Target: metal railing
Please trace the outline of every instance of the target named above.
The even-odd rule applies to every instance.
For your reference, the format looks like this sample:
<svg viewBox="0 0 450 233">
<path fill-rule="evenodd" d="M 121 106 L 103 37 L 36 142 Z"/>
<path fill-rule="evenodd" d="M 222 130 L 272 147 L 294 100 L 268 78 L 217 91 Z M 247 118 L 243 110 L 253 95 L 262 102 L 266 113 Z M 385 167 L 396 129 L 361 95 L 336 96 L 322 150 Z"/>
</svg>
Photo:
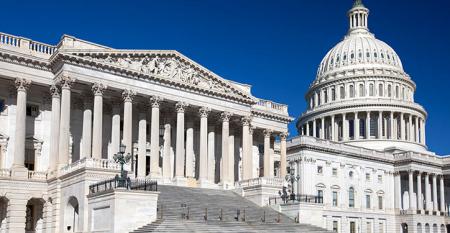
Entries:
<svg viewBox="0 0 450 233">
<path fill-rule="evenodd" d="M 152 191 L 156 191 L 158 190 L 156 181 L 147 180 L 143 179 L 135 179 L 133 180 L 129 179 L 125 180 L 121 180 L 117 175 L 115 178 L 103 181 L 93 184 L 89 186 L 89 194 L 94 194 L 100 192 L 117 189 L 117 188 L 121 187 L 125 188 L 129 190 L 135 190 Z"/>
<path fill-rule="evenodd" d="M 283 198 L 279 196 L 273 197 L 269 197 L 269 205 L 283 204 L 292 203 L 306 203 L 323 204 L 323 197 L 311 195 L 295 194 L 297 195 L 289 195 L 288 197 L 284 198 Z"/>
</svg>

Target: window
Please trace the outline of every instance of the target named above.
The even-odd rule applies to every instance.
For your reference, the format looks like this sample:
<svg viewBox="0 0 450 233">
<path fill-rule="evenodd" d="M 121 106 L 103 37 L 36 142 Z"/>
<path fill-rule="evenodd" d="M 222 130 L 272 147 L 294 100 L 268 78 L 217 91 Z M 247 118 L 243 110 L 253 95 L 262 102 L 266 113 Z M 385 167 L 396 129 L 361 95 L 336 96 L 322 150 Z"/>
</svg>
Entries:
<svg viewBox="0 0 450 233">
<path fill-rule="evenodd" d="M 349 174 L 349 178 L 353 178 L 353 171 L 350 171 Z"/>
<path fill-rule="evenodd" d="M 370 181 L 370 177 L 371 179 L 370 174 L 370 173 L 366 173 L 366 181 Z"/>
<path fill-rule="evenodd" d="M 0 99 L 0 113 L 4 111 L 5 109 L 5 100 L 4 99 Z"/>
<path fill-rule="evenodd" d="M 36 117 L 39 115 L 39 106 L 35 105 L 31 105 L 31 104 L 26 106 L 26 114 L 27 116 Z"/>
<path fill-rule="evenodd" d="M 333 221 L 333 232 L 338 232 L 338 221 Z"/>
<path fill-rule="evenodd" d="M 381 210 L 383 209 L 383 197 L 382 196 L 378 196 L 378 209 Z"/>
<path fill-rule="evenodd" d="M 345 90 L 344 86 L 341 86 L 340 89 L 340 99 L 344 99 L 345 97 Z"/>
<path fill-rule="evenodd" d="M 322 166 L 318 166 L 317 168 L 317 172 L 318 174 L 322 174 L 323 172 L 323 167 Z"/>
<path fill-rule="evenodd" d="M 335 207 L 339 206 L 338 205 L 338 195 L 337 191 L 333 191 L 332 194 L 332 205 Z"/>
<path fill-rule="evenodd" d="M 392 97 L 392 86 L 390 85 L 388 85 L 388 97 Z"/>
<path fill-rule="evenodd" d="M 350 233 L 356 233 L 356 223 L 352 221 L 351 223 L 350 221 Z"/>
<path fill-rule="evenodd" d="M 318 197 L 317 203 L 323 203 L 323 190 L 318 190 L 317 193 L 317 199 Z"/>
<path fill-rule="evenodd" d="M 318 102 L 317 100 L 318 105 L 321 105 L 321 93 L 319 93 L 321 92 L 317 93 L 317 98 Z"/>
<path fill-rule="evenodd" d="M 370 195 L 366 195 L 366 208 L 369 209 L 371 208 L 371 199 Z"/>
<path fill-rule="evenodd" d="M 354 98 L 355 96 L 355 89 L 353 85 L 351 85 L 349 86 L 350 92 L 350 98 Z"/>
<path fill-rule="evenodd" d="M 359 134 L 361 137 L 365 137 L 366 133 L 366 126 L 365 121 L 366 123 L 365 119 L 360 119 L 359 122 L 360 122 L 359 127 L 360 125 L 360 130 Z"/>
<path fill-rule="evenodd" d="M 385 233 L 384 227 L 384 223 L 382 222 L 380 222 L 379 225 L 379 233 Z M 421 232 L 421 228 L 420 231 L 418 232 Z"/>
<path fill-rule="evenodd" d="M 323 94 L 324 98 L 324 103 L 327 103 L 328 101 L 328 92 L 326 89 L 324 92 L 324 96 Z"/>
<path fill-rule="evenodd" d="M 378 89 L 379 93 L 378 93 L 380 97 L 383 97 L 384 95 L 384 90 L 383 92 L 384 87 L 383 89 L 383 84 L 379 84 L 379 91 Z"/>
<path fill-rule="evenodd" d="M 370 136 L 375 137 L 377 135 L 378 127 L 377 121 L 379 121 L 375 118 L 371 117 L 370 120 Z"/>
<path fill-rule="evenodd" d="M 360 84 L 359 87 L 359 95 L 360 97 L 364 97 L 365 95 L 365 89 L 363 84 Z"/>
<path fill-rule="evenodd" d="M 370 96 L 374 96 L 374 84 L 370 84 L 369 87 L 369 94 Z"/>
<path fill-rule="evenodd" d="M 395 88 L 395 96 L 398 100 L 400 94 L 399 93 L 399 88 L 397 85 Z"/>
<path fill-rule="evenodd" d="M 381 183 L 382 183 L 382 175 L 378 175 L 378 182 Z"/>
<path fill-rule="evenodd" d="M 331 88 L 332 97 L 332 101 L 335 101 L 336 99 L 336 92 L 334 88 L 332 90 Z"/>
<path fill-rule="evenodd" d="M 366 222 L 366 232 L 368 233 L 372 233 L 372 223 L 370 222 Z"/>
<path fill-rule="evenodd" d="M 337 168 L 332 168 L 332 174 L 333 176 L 337 176 Z"/>
<path fill-rule="evenodd" d="M 349 190 L 349 207 L 351 208 L 355 207 L 355 199 L 354 195 L 355 195 L 353 187 L 352 186 Z"/>
</svg>

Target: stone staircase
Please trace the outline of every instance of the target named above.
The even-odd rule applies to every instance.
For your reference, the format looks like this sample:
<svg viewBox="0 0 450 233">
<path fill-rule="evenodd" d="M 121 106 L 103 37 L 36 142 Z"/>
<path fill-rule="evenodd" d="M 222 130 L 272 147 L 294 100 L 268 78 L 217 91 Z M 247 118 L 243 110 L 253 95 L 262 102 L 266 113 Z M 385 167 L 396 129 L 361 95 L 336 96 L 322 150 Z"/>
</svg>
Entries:
<svg viewBox="0 0 450 233">
<path fill-rule="evenodd" d="M 260 233 L 267 232 L 292 232 L 323 233 L 328 231 L 323 229 L 309 225 L 295 223 L 293 220 L 277 212 L 269 207 L 260 207 L 231 191 L 170 186 L 159 185 L 158 190 L 160 194 L 158 202 L 158 220 L 152 223 L 133 231 L 133 233 L 155 232 L 256 232 Z M 182 214 L 186 213 L 189 206 L 189 219 L 183 219 Z M 236 221 L 238 209 L 240 213 L 239 221 Z M 207 221 L 205 221 L 205 216 L 207 212 Z M 182 209 L 182 205 L 187 206 Z M 261 221 L 265 218 L 264 222 Z"/>
</svg>

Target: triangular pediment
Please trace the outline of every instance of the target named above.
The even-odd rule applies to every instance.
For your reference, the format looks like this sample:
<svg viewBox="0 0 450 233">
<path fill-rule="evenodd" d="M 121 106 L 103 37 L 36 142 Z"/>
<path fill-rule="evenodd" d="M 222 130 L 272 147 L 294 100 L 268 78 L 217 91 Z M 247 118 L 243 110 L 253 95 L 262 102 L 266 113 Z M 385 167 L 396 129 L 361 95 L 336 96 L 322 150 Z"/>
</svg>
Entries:
<svg viewBox="0 0 450 233">
<path fill-rule="evenodd" d="M 250 93 L 245 91 L 245 89 L 228 80 L 224 79 L 198 64 L 176 51 L 170 51 L 126 50 L 118 50 L 82 51 L 60 51 L 62 57 L 72 58 L 64 60 L 70 60 L 77 59 L 77 64 L 87 63 L 91 68 L 97 67 L 103 70 L 109 70 L 122 75 L 129 75 L 132 77 L 137 77 L 151 81 L 153 80 L 170 85 L 181 86 L 186 89 L 191 89 L 197 92 L 204 92 L 208 94 L 215 94 L 222 97 L 228 97 L 249 104 L 254 104 L 255 100 Z"/>
</svg>

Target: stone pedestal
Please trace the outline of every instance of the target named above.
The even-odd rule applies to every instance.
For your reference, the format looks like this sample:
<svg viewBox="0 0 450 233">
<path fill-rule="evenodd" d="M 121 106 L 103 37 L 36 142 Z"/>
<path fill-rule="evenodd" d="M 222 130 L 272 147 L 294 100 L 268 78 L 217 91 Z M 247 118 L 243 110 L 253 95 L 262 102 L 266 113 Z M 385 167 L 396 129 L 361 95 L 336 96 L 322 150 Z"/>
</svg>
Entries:
<svg viewBox="0 0 450 233">
<path fill-rule="evenodd" d="M 118 189 L 97 193 L 92 195 L 88 195 L 89 211 L 89 232 L 102 232 L 115 233 L 130 232 L 140 227 L 153 222 L 157 217 L 157 208 L 158 192 L 138 191 L 134 191 L 123 189 Z"/>
<path fill-rule="evenodd" d="M 278 192 L 282 190 L 284 181 L 278 178 L 264 178 L 260 178 L 250 179 L 236 182 L 235 187 L 236 187 L 235 192 L 236 192 L 244 197 L 249 200 L 260 206 L 264 206 L 268 205 L 270 197 L 275 197 L 279 196 Z"/>
<path fill-rule="evenodd" d="M 12 168 L 12 172 L 11 176 L 16 178 L 20 178 L 27 179 L 28 177 L 28 169 L 26 167 L 22 167 L 18 166 L 19 167 L 14 167 Z"/>
</svg>

